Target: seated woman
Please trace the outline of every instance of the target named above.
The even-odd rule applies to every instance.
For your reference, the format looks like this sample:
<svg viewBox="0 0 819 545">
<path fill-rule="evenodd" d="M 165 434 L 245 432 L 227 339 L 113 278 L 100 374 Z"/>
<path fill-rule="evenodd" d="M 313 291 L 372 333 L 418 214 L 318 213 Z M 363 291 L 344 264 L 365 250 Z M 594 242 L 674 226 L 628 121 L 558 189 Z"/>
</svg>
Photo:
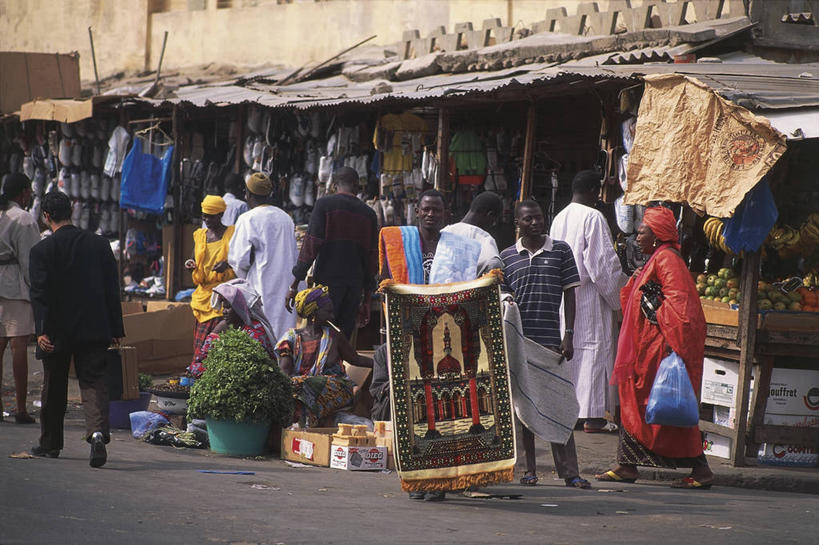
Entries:
<svg viewBox="0 0 819 545">
<path fill-rule="evenodd" d="M 244 279 L 234 279 L 213 288 L 211 303 L 215 309 L 221 309 L 222 318 L 212 331 L 206 338 L 195 355 L 193 361 L 188 368 L 188 372 L 195 377 L 199 377 L 205 370 L 203 363 L 213 342 L 218 339 L 221 332 L 232 326 L 245 332 L 250 336 L 260 342 L 272 359 L 274 354 L 275 339 L 272 328 L 267 321 L 262 310 L 261 298 L 249 285 Z"/>
<path fill-rule="evenodd" d="M 354 383 L 345 373 L 342 360 L 356 366 L 372 368 L 372 360 L 356 353 L 343 334 L 328 321 L 333 315 L 333 305 L 325 286 L 317 286 L 300 292 L 294 297 L 297 314 L 308 321 L 304 328 L 288 330 L 278 343 L 275 350 L 282 370 L 292 378 L 296 403 L 295 419 L 301 427 L 314 427 L 323 418 L 352 403 Z"/>
</svg>

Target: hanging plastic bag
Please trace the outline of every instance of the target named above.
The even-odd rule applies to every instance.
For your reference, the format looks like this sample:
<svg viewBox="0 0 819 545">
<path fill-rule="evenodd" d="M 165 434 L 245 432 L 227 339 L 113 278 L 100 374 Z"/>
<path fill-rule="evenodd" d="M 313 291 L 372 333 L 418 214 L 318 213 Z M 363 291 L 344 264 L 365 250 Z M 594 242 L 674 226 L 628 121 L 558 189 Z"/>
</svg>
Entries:
<svg viewBox="0 0 819 545">
<path fill-rule="evenodd" d="M 778 218 L 778 211 L 766 175 L 752 190 L 747 193 L 743 201 L 737 208 L 733 217 L 724 220 L 725 225 L 724 234 L 726 244 L 733 252 L 739 254 L 742 250 L 755 251 L 761 247 Z"/>
<path fill-rule="evenodd" d="M 122 166 L 122 179 L 120 191 L 120 206 L 155 215 L 161 215 L 164 210 L 173 154 L 173 145 L 168 146 L 161 159 L 142 151 L 142 141 L 137 137 Z"/>
<path fill-rule="evenodd" d="M 661 362 L 650 393 L 645 415 L 646 423 L 682 427 L 691 427 L 697 425 L 699 418 L 699 409 L 698 402 L 683 361 L 677 353 L 672 351 L 670 355 L 664 358 Z"/>
</svg>

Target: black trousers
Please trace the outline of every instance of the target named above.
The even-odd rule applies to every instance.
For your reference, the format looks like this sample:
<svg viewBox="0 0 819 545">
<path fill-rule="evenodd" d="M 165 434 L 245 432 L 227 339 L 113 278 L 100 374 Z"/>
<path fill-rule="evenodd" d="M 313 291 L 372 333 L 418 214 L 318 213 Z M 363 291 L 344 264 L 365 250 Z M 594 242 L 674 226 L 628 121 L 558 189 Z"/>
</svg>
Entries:
<svg viewBox="0 0 819 545">
<path fill-rule="evenodd" d="M 105 381 L 106 359 L 106 349 L 89 349 L 48 354 L 43 356 L 44 379 L 42 395 L 40 447 L 47 450 L 61 450 L 64 446 L 63 424 L 67 406 L 68 374 L 71 361 L 73 357 L 80 388 L 86 423 L 86 440 L 90 439 L 91 434 L 97 431 L 102 432 L 106 443 L 110 440 L 109 417 L 109 398 Z"/>
<path fill-rule="evenodd" d="M 357 318 L 362 296 L 362 286 L 354 286 L 334 285 L 330 284 L 328 287 L 329 295 L 333 303 L 334 311 L 334 322 L 344 334 L 349 341 L 355 329 Z"/>
</svg>

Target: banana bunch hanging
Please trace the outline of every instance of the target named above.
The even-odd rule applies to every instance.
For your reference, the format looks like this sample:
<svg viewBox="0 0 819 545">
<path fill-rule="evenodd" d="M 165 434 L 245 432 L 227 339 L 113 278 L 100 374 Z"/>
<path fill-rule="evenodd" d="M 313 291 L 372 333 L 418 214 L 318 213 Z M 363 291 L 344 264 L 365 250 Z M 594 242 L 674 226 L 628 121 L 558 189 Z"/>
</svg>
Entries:
<svg viewBox="0 0 819 545">
<path fill-rule="evenodd" d="M 729 254 L 734 254 L 727 245 L 723 234 L 724 230 L 724 224 L 722 220 L 714 217 L 710 217 L 705 222 L 703 226 L 703 230 L 709 243 L 711 246 Z"/>
<path fill-rule="evenodd" d="M 811 249 L 819 243 L 819 213 L 812 213 L 807 218 L 804 224 L 800 227 L 799 231 L 802 243 L 807 249 Z"/>
</svg>

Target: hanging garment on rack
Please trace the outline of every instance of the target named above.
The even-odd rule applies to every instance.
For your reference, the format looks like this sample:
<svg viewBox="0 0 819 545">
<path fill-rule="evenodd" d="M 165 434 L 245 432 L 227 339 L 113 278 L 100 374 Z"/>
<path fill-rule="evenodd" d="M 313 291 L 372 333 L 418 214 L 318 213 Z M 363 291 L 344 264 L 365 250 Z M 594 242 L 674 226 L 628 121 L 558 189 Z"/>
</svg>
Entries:
<svg viewBox="0 0 819 545">
<path fill-rule="evenodd" d="M 499 166 L 497 149 L 493 148 L 487 148 L 487 165 L 488 163 L 486 182 L 485 180 L 484 189 L 488 191 L 503 192 L 507 189 L 507 182 L 502 168 Z"/>
<path fill-rule="evenodd" d="M 117 126 L 113 131 L 108 142 L 108 151 L 104 166 L 104 174 L 110 177 L 112 177 L 121 172 L 124 158 L 126 153 L 127 147 L 131 137 L 124 127 Z M 61 157 L 61 162 L 65 163 Z"/>
<path fill-rule="evenodd" d="M 454 160 L 456 172 L 452 173 L 458 180 L 458 184 L 478 185 L 482 184 L 485 178 L 487 163 L 483 141 L 474 131 L 466 130 L 456 132 L 450 141 L 449 150 L 450 155 Z"/>
<path fill-rule="evenodd" d="M 122 176 L 120 200 L 120 208 L 127 208 L 158 215 L 163 213 L 170 175 L 170 171 L 173 154 L 173 145 L 168 146 L 161 159 L 149 154 L 143 153 L 142 148 L 143 143 L 141 139 L 137 138 L 122 164 Z"/>
<path fill-rule="evenodd" d="M 383 153 L 381 168 L 385 171 L 408 171 L 412 170 L 414 156 L 413 151 L 413 138 L 412 133 L 422 133 L 429 130 L 427 122 L 421 118 L 411 113 L 386 114 L 378 120 L 373 139 L 374 146 Z M 416 142 L 421 142 L 420 135 Z"/>
</svg>

